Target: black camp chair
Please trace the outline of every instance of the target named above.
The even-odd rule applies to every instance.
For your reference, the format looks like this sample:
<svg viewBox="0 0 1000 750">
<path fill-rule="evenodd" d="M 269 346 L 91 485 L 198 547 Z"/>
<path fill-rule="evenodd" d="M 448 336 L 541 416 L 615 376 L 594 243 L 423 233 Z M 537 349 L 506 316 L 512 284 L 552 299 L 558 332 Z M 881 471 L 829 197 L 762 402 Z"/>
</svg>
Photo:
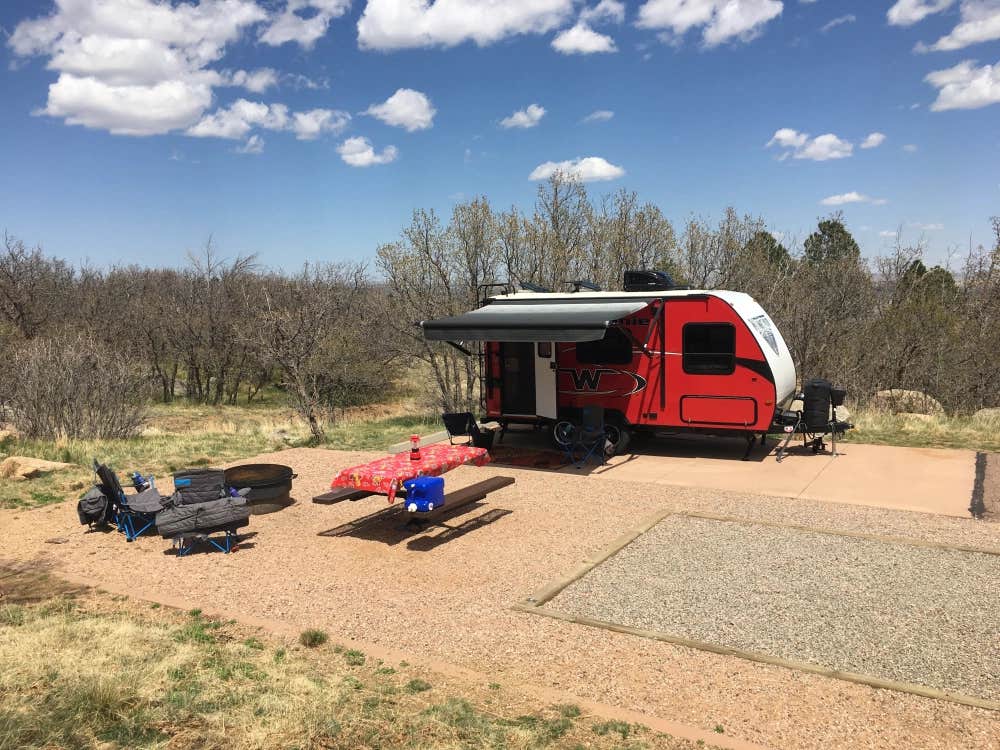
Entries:
<svg viewBox="0 0 1000 750">
<path fill-rule="evenodd" d="M 115 472 L 105 464 L 100 464 L 94 458 L 94 471 L 97 476 L 100 488 L 108 499 L 112 521 L 125 536 L 130 543 L 144 533 L 154 528 L 156 513 L 162 508 L 163 499 L 155 488 L 149 488 L 135 495 L 126 495 Z"/>
<path fill-rule="evenodd" d="M 575 424 L 564 449 L 568 460 L 577 468 L 581 468 L 592 456 L 598 458 L 602 466 L 605 462 L 607 455 L 607 439 L 603 407 L 587 406 L 581 410 L 581 424 Z M 579 452 L 580 458 L 576 459 Z"/>
<path fill-rule="evenodd" d="M 472 413 L 468 412 L 442 414 L 442 419 L 449 436 L 449 443 L 454 445 L 454 437 L 470 437 L 469 444 L 489 450 L 492 448 L 494 440 L 494 432 L 490 430 L 481 430 Z"/>
<path fill-rule="evenodd" d="M 853 423 L 838 420 L 836 416 L 836 407 L 842 406 L 846 397 L 846 391 L 834 388 L 831 382 L 825 379 L 817 378 L 807 382 L 798 397 L 803 402 L 803 409 L 796 411 L 784 411 L 778 416 L 786 434 L 776 453 L 776 459 L 779 463 L 784 457 L 787 447 L 795 434 L 803 435 L 803 448 L 811 446 L 813 454 L 823 453 L 826 447 L 824 439 L 828 434 L 831 438 L 833 456 L 837 456 L 836 437 L 853 428 Z"/>
</svg>

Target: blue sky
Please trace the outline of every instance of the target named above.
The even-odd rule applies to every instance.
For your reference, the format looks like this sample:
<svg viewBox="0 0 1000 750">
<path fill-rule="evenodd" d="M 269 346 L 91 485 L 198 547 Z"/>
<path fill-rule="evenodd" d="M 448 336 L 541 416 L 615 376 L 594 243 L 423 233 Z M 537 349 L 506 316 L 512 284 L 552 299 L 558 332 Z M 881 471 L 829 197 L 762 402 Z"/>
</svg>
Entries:
<svg viewBox="0 0 1000 750">
<path fill-rule="evenodd" d="M 923 238 L 932 262 L 990 239 L 989 217 L 1000 212 L 1000 0 L 651 0 L 623 3 L 612 0 L 353 0 L 209 0 L 181 5 L 143 0 L 13 1 L 0 6 L 4 63 L 0 75 L 0 228 L 71 261 L 176 265 L 211 234 L 223 254 L 257 253 L 266 265 L 293 267 L 305 261 L 371 257 L 379 243 L 395 240 L 414 208 L 434 208 L 445 218 L 456 200 L 486 194 L 495 207 L 531 207 L 538 184 L 530 179 L 555 167 L 579 169 L 594 196 L 626 188 L 659 205 L 678 228 L 691 215 L 717 218 L 726 206 L 763 216 L 776 234 L 803 239 L 821 216 L 841 209 L 867 255 L 886 251 L 899 227 L 908 244 Z"/>
</svg>

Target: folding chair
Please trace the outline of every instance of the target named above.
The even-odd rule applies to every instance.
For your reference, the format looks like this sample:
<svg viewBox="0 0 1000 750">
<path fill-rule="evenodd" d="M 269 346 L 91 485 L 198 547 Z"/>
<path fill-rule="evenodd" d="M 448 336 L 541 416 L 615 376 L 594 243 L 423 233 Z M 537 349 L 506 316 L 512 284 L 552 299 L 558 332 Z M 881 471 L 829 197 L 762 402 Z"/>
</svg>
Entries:
<svg viewBox="0 0 1000 750">
<path fill-rule="evenodd" d="M 843 405 L 846 395 L 846 391 L 834 388 L 831 382 L 825 379 L 817 378 L 807 382 L 798 397 L 803 403 L 803 409 L 796 411 L 783 411 L 779 418 L 786 434 L 776 453 L 776 461 L 781 462 L 792 439 L 797 433 L 803 436 L 803 448 L 811 447 L 813 454 L 823 453 L 826 448 L 824 438 L 829 434 L 832 444 L 832 456 L 838 456 L 836 440 L 838 435 L 843 435 L 846 430 L 854 428 L 852 423 L 838 420 L 836 414 L 836 408 Z"/>
<path fill-rule="evenodd" d="M 126 495 L 115 472 L 105 464 L 100 464 L 94 458 L 94 470 L 100 486 L 112 508 L 111 520 L 125 536 L 127 542 L 131 542 L 154 527 L 156 514 L 162 507 L 162 499 L 155 487 L 148 489 L 139 494 L 130 496 Z"/>
<path fill-rule="evenodd" d="M 193 532 L 187 532 L 172 538 L 172 545 L 178 557 L 189 555 L 198 543 L 206 543 L 223 553 L 228 554 L 236 549 L 239 541 L 237 532 L 238 524 Z M 225 533 L 220 541 L 210 536 L 221 531 Z"/>
<path fill-rule="evenodd" d="M 454 437 L 469 437 L 471 445 L 488 449 L 492 448 L 494 440 L 494 430 L 481 430 L 472 412 L 463 412 L 461 413 L 442 413 L 442 419 L 449 436 L 449 443 L 454 445 Z"/>
<path fill-rule="evenodd" d="M 576 468 L 580 468 L 593 456 L 598 457 L 602 466 L 606 460 L 606 449 L 607 437 L 605 429 L 604 407 L 588 406 L 581 409 L 581 421 L 579 425 L 574 424 L 570 439 L 564 450 L 568 459 Z M 576 457 L 578 450 L 582 456 L 578 461 Z"/>
</svg>

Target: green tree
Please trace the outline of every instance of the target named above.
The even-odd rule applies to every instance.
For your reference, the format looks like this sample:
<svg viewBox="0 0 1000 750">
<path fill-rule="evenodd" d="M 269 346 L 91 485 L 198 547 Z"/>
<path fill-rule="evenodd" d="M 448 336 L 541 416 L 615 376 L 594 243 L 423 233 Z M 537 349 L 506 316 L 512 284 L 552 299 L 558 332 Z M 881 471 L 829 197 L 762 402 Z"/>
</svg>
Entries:
<svg viewBox="0 0 1000 750">
<path fill-rule="evenodd" d="M 819 264 L 848 259 L 859 259 L 861 254 L 859 246 L 844 224 L 842 214 L 838 213 L 819 222 L 818 230 L 808 237 L 804 245 L 804 256 L 806 261 L 812 264 Z"/>
</svg>

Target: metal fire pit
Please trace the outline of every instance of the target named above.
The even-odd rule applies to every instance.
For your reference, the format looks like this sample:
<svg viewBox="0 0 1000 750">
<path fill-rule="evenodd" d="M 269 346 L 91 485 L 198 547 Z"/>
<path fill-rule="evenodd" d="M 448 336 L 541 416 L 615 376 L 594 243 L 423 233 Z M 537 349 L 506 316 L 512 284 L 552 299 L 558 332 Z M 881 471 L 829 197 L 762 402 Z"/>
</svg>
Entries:
<svg viewBox="0 0 1000 750">
<path fill-rule="evenodd" d="M 251 514 L 262 514 L 276 512 L 294 503 L 290 496 L 293 479 L 297 476 L 289 466 L 276 464 L 246 464 L 225 469 L 225 481 L 227 486 L 239 489 L 247 488 L 246 501 Z"/>
</svg>

